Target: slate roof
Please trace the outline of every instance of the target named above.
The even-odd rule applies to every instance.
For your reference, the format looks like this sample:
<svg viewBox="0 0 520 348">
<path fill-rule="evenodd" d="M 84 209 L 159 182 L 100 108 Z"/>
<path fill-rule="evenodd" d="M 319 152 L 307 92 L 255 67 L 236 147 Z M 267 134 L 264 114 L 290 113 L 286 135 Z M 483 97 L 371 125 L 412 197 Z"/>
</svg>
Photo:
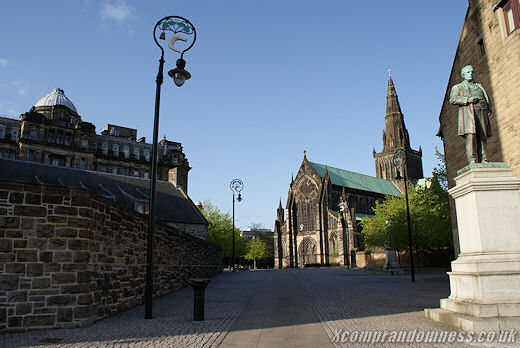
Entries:
<svg viewBox="0 0 520 348">
<path fill-rule="evenodd" d="M 134 210 L 135 201 L 147 202 L 149 198 L 149 180 L 141 178 L 111 174 L 65 167 L 61 167 L 38 163 L 11 159 L 0 158 L 0 179 L 21 182 L 49 184 L 59 186 L 68 186 L 86 189 L 106 198 L 111 199 L 129 209 Z M 209 224 L 191 200 L 172 184 L 166 181 L 157 181 L 156 188 L 156 218 L 160 221 L 197 224 Z"/>
<path fill-rule="evenodd" d="M 400 196 L 401 192 L 392 181 L 378 178 L 345 170 L 324 165 L 312 162 L 309 162 L 320 177 L 325 177 L 325 168 L 326 168 L 332 184 L 339 186 L 371 192 L 374 192 L 387 195 Z"/>
</svg>

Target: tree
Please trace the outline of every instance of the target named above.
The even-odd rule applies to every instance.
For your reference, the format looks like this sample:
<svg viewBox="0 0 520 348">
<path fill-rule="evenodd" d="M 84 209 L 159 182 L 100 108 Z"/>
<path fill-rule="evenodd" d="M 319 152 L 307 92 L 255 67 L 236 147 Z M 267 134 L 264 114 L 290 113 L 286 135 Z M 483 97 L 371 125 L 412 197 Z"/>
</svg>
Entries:
<svg viewBox="0 0 520 348">
<path fill-rule="evenodd" d="M 413 245 L 416 249 L 425 248 L 436 248 L 452 246 L 453 242 L 451 234 L 449 199 L 445 183 L 445 164 L 442 153 L 436 152 L 440 162 L 434 171 L 433 176 L 429 181 L 430 185 L 425 185 L 421 187 L 416 187 L 409 182 L 408 191 Z M 374 211 L 375 216 L 363 218 L 361 222 L 363 229 L 361 233 L 367 246 L 389 246 L 395 249 L 407 249 L 409 245 L 407 227 L 405 194 L 399 197 L 389 196 L 382 202 L 377 202 Z"/>
<path fill-rule="evenodd" d="M 261 260 L 266 258 L 269 256 L 269 252 L 267 248 L 266 242 L 262 240 L 259 238 L 253 238 L 249 243 L 249 250 L 245 257 L 248 260 L 253 260 L 254 262 L 254 269 L 256 269 L 256 262 L 257 260 Z"/>
<path fill-rule="evenodd" d="M 232 232 L 233 228 L 232 219 L 229 213 L 223 213 L 215 206 L 206 200 L 203 204 L 201 211 L 209 223 L 208 230 L 208 241 L 213 244 L 219 246 L 222 250 L 222 256 L 231 264 L 232 250 Z M 235 237 L 235 258 L 238 258 L 246 254 L 247 250 L 247 242 L 240 234 L 240 232 L 236 227 L 234 231 Z"/>
</svg>

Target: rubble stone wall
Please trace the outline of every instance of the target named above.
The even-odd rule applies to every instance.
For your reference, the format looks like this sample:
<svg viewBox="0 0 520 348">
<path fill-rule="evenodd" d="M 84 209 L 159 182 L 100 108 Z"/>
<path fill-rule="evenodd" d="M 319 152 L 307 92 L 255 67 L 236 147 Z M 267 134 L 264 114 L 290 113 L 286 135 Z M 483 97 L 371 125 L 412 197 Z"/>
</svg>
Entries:
<svg viewBox="0 0 520 348">
<path fill-rule="evenodd" d="M 55 328 L 85 326 L 105 317 L 143 303 L 145 282 L 147 225 L 145 216 L 123 208 L 113 202 L 82 189 L 67 187 L 0 181 L 0 332 L 15 331 L 37 328 Z M 205 241 L 182 232 L 171 226 L 157 224 L 154 230 L 154 297 L 161 296 L 186 285 L 186 280 L 193 277 L 210 277 L 221 271 L 221 250 Z"/>
</svg>

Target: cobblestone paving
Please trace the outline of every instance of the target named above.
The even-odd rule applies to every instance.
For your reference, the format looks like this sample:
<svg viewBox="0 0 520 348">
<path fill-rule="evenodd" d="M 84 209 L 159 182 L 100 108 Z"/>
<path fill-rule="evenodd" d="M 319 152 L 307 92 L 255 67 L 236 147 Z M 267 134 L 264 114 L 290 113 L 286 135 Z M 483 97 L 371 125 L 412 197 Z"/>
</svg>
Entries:
<svg viewBox="0 0 520 348">
<path fill-rule="evenodd" d="M 364 331 L 411 331 L 415 330 L 426 332 L 431 330 L 440 331 L 454 331 L 454 329 L 432 321 L 425 318 L 424 308 L 439 308 L 439 298 L 445 298 L 449 296 L 449 283 L 448 276 L 442 273 L 430 274 L 417 274 L 415 283 L 410 282 L 410 275 L 403 275 L 395 276 L 359 270 L 349 270 L 338 268 L 331 269 L 316 269 L 292 270 L 291 274 L 299 284 L 309 304 L 320 320 L 324 329 L 332 340 L 340 332 L 340 339 L 343 332 Z M 408 342 L 400 344 L 388 342 L 384 344 L 370 344 L 371 347 L 476 347 L 518 347 L 518 344 L 488 343 L 471 342 L 467 343 L 414 343 Z M 368 344 L 351 343 L 349 337 L 345 336 L 345 342 L 334 342 L 336 347 L 366 347 Z M 520 338 L 517 333 L 516 337 L 517 343 Z"/>
<path fill-rule="evenodd" d="M 205 320 L 200 322 L 193 321 L 193 292 L 191 288 L 184 288 L 154 301 L 154 318 L 145 320 L 143 306 L 139 306 L 115 316 L 101 320 L 89 327 L 72 329 L 42 330 L 0 335 L 0 347 L 38 347 L 42 346 L 63 347 L 217 347 L 250 300 L 266 276 L 269 272 L 238 272 L 234 273 L 222 273 L 213 279 L 206 290 L 205 300 Z"/>
</svg>

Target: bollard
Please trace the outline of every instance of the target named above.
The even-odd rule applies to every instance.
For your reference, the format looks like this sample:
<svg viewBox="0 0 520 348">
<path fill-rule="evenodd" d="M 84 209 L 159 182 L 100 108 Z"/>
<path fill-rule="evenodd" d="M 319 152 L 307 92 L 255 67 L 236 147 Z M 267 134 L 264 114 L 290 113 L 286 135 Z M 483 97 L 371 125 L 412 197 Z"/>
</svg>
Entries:
<svg viewBox="0 0 520 348">
<path fill-rule="evenodd" d="M 204 304 L 205 300 L 204 299 L 205 289 L 211 280 L 207 278 L 192 278 L 188 280 L 188 284 L 193 288 L 194 292 L 194 321 L 200 321 L 204 320 Z"/>
</svg>

